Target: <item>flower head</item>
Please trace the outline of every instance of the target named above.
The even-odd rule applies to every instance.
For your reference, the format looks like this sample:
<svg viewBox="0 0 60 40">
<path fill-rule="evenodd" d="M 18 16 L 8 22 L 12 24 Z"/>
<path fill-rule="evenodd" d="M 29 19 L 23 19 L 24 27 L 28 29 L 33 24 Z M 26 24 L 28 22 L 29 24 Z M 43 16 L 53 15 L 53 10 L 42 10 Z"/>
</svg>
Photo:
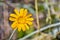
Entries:
<svg viewBox="0 0 60 40">
<path fill-rule="evenodd" d="M 27 12 L 29 11 L 26 9 L 21 8 L 19 12 L 17 9 L 14 9 L 15 14 L 13 13 L 10 14 L 9 20 L 14 22 L 11 24 L 12 29 L 13 29 L 17 28 L 19 32 L 20 31 L 22 30 L 25 31 L 27 29 L 29 29 L 29 25 L 30 25 L 34 24 L 31 22 L 34 20 L 31 16 L 33 15 Z"/>
</svg>

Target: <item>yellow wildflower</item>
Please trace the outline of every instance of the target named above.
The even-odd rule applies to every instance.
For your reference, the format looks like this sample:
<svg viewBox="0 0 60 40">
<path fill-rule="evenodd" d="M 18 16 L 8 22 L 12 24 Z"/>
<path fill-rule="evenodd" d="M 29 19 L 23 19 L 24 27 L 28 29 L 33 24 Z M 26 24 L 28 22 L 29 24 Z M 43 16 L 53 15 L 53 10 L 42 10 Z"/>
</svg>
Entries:
<svg viewBox="0 0 60 40">
<path fill-rule="evenodd" d="M 19 32 L 20 31 L 23 30 L 24 32 L 27 28 L 28 31 L 29 27 L 28 25 L 32 25 L 33 18 L 32 17 L 31 18 L 32 14 L 28 13 L 27 9 L 25 9 L 21 8 L 19 12 L 17 9 L 14 9 L 15 15 L 14 13 L 10 14 L 10 16 L 9 20 L 14 22 L 11 24 L 11 26 L 13 29 L 17 28 Z"/>
</svg>

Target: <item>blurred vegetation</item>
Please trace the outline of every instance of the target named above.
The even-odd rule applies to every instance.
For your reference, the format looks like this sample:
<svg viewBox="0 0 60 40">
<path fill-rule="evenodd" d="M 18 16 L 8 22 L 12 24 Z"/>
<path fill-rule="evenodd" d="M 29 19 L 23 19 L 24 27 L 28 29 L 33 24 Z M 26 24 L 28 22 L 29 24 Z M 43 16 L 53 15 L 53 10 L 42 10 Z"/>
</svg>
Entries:
<svg viewBox="0 0 60 40">
<path fill-rule="evenodd" d="M 49 25 L 50 23 L 48 22 L 46 23 L 46 19 L 48 14 L 48 7 L 49 7 L 49 10 L 50 10 L 50 15 L 52 20 L 51 20 L 51 24 L 60 22 L 60 18 L 55 17 L 59 15 L 59 17 L 60 17 L 60 14 L 58 14 L 58 11 L 60 13 L 59 11 L 60 11 L 60 8 L 58 7 L 60 4 L 58 6 L 56 6 L 57 4 L 54 4 L 52 5 L 53 6 L 53 11 L 51 11 L 51 5 L 48 5 L 48 7 L 46 7 L 47 5 L 43 5 L 46 2 L 42 0 L 41 2 L 40 0 L 38 1 L 38 11 L 39 11 L 39 22 L 42 29 L 42 27 Z M 24 32 L 22 31 L 19 32 L 17 31 L 17 39 L 21 38 L 31 33 L 37 29 L 37 24 L 36 24 L 35 4 L 34 4 L 34 1 L 30 1 L 30 2 L 28 2 L 26 1 L 27 3 L 24 2 L 24 1 L 21 0 L 18 0 L 18 1 L 16 0 L 16 1 L 14 0 L 11 1 L 11 3 L 16 3 L 16 4 L 13 4 L 14 7 L 16 6 L 16 8 L 20 9 L 19 8 L 25 8 L 28 9 L 29 12 L 32 13 L 35 19 L 34 23 L 35 22 L 36 27 L 35 26 L 31 26 L 30 29 Z M 55 28 L 52 28 L 42 31 L 43 33 L 48 33 L 48 34 L 51 33 L 51 34 L 55 34 L 60 31 L 60 29 L 59 29 L 60 27 L 58 28 L 58 26 L 56 27 L 56 29 L 59 29 L 59 31 L 57 30 L 57 32 L 54 31 Z M 9 13 L 11 13 L 13 8 L 11 7 L 6 8 L 8 9 Z M 0 0 L 0 4 L 3 3 L 3 0 Z M 2 14 L 0 13 L 0 20 L 2 17 L 1 18 Z M 43 17 L 40 17 L 41 16 L 43 15 Z M 56 1 L 57 3 L 58 1 Z M 53 13 L 53 11 L 55 12 Z M 47 20 L 50 21 L 50 20 Z M 19 3 L 17 4 L 17 3 Z M 43 14 L 41 15 L 41 14 Z M 55 36 L 53 35 L 53 36 Z M 49 0 L 50 1 L 50 0 Z M 9 1 L 8 1 L 9 2 Z M 52 2 L 52 1 L 51 2 Z M 50 3 L 50 2 L 49 2 Z M 8 6 L 9 6 L 9 5 Z M 54 32 L 55 32 L 55 33 Z M 48 35 L 49 36 L 49 35 Z M 55 40 L 55 39 L 54 40 Z"/>
<path fill-rule="evenodd" d="M 56 7 L 54 7 L 55 12 L 56 11 L 59 11 L 60 9 L 60 8 Z"/>
<path fill-rule="evenodd" d="M 31 26 L 30 25 L 30 29 L 24 32 L 22 31 L 18 32 L 17 30 L 17 34 L 19 35 L 17 35 L 17 39 L 22 38 L 22 37 L 27 35 L 33 32 L 34 30 L 35 29 Z"/>
<path fill-rule="evenodd" d="M 0 0 L 0 2 L 3 2 L 5 0 Z"/>
<path fill-rule="evenodd" d="M 39 5 L 41 6 L 38 6 L 38 10 L 41 12 L 43 12 L 45 9 L 43 5 Z"/>
</svg>

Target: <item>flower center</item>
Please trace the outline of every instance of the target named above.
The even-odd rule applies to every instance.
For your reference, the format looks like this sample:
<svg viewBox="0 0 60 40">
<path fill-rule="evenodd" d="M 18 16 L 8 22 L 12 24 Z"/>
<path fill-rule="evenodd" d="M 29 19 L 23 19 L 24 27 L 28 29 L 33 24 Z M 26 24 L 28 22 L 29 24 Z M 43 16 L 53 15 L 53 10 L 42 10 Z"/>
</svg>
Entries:
<svg viewBox="0 0 60 40">
<path fill-rule="evenodd" d="M 24 20 L 23 16 L 20 16 L 18 19 L 18 23 L 25 23 L 25 18 Z"/>
</svg>

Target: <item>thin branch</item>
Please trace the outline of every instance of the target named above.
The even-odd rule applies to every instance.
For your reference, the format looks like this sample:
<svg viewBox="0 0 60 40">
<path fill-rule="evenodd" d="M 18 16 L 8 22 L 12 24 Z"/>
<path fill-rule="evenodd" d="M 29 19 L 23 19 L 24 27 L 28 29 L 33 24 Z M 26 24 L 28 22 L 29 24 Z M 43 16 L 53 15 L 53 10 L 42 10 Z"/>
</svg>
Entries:
<svg viewBox="0 0 60 40">
<path fill-rule="evenodd" d="M 37 33 L 47 29 L 53 27 L 59 26 L 60 25 L 60 21 L 59 23 L 52 24 L 44 27 L 44 28 L 39 29 L 41 30 L 37 30 L 31 33 L 20 39 L 17 40 L 24 40 L 33 35 Z"/>
</svg>

